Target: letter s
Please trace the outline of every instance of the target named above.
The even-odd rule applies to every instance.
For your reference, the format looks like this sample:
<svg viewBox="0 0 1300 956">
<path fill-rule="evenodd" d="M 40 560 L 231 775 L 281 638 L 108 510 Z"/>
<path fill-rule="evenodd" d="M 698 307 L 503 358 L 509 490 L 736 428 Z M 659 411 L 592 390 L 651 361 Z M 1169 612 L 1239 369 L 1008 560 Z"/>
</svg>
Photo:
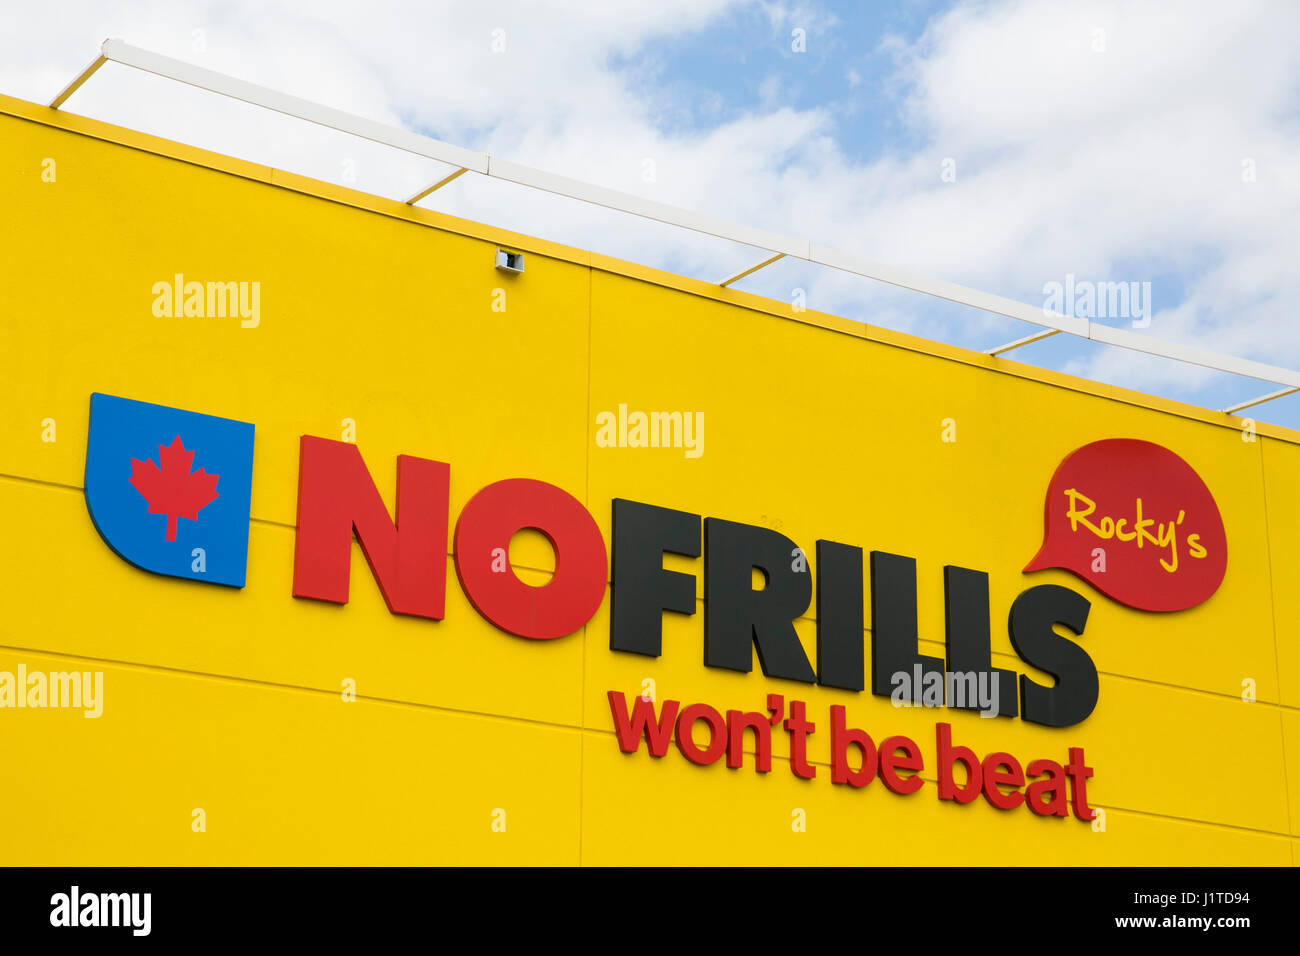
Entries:
<svg viewBox="0 0 1300 956">
<path fill-rule="evenodd" d="M 1046 726 L 1065 727 L 1079 723 L 1088 717 L 1096 705 L 1099 690 L 1097 670 L 1089 655 L 1077 644 L 1058 635 L 1053 629 L 1053 624 L 1062 624 L 1078 635 L 1082 635 L 1090 609 L 1090 602 L 1078 593 L 1059 585 L 1038 585 L 1021 593 L 1010 608 L 1009 629 L 1011 644 L 1024 662 L 1049 673 L 1057 679 L 1054 687 L 1045 687 L 1033 681 L 1026 675 L 1020 675 L 1021 713 L 1023 719 Z"/>
</svg>

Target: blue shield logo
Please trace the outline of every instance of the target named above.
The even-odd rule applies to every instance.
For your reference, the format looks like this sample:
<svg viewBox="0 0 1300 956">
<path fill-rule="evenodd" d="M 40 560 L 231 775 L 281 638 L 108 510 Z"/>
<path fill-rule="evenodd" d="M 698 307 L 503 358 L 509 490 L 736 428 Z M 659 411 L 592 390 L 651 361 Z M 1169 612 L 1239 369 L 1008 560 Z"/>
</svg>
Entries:
<svg viewBox="0 0 1300 956">
<path fill-rule="evenodd" d="M 127 562 L 154 573 L 238 587 L 245 585 L 254 437 L 253 424 L 97 393 L 91 399 L 85 482 L 86 503 L 95 526 L 108 545 Z"/>
</svg>

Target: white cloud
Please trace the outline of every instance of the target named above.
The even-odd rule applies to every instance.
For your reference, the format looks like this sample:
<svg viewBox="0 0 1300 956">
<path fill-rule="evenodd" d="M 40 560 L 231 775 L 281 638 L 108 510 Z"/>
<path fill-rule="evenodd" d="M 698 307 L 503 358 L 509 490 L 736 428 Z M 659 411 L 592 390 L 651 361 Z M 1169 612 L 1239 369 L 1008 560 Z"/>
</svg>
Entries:
<svg viewBox="0 0 1300 956">
<path fill-rule="evenodd" d="M 1290 3 L 1239 3 L 1004 5 L 956 11 L 935 25 L 908 64 L 915 78 L 913 117 L 938 147 L 969 158 L 975 187 L 961 203 L 967 223 L 1001 225 L 986 244 L 986 272 L 1001 264 L 1030 263 L 1048 278 L 1070 271 L 1102 278 L 1129 262 L 1115 278 L 1144 279 L 1143 268 L 1186 275 L 1187 301 L 1156 316 L 1149 332 L 1295 363 L 1300 357 L 1300 339 L 1280 321 L 1300 288 L 1292 263 L 1300 252 L 1300 185 L 1292 171 L 1300 146 L 1294 99 L 1300 69 L 1293 54 L 1300 35 L 1300 11 Z M 1094 375 L 1131 364 L 1107 353 L 1090 367 Z M 1258 181 L 1242 182 L 1244 158 L 1254 161 Z M 1105 52 L 1093 52 L 1093 29 L 1104 29 Z"/>
</svg>

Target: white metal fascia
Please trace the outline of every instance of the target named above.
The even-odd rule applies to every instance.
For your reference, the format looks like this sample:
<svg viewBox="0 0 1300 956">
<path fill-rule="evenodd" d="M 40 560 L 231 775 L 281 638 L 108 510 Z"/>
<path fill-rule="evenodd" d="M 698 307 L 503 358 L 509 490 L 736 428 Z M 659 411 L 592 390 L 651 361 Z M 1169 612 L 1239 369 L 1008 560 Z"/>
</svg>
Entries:
<svg viewBox="0 0 1300 956">
<path fill-rule="evenodd" d="M 996 357 L 1004 353 L 1045 339 L 1060 333 L 1057 329 L 1045 329 L 1040 331 L 991 349 L 985 350 L 985 354 Z"/>
<path fill-rule="evenodd" d="M 486 174 L 488 164 L 488 154 L 469 150 L 266 88 L 178 60 L 134 47 L 118 39 L 108 39 L 103 44 L 101 53 L 105 59 L 213 92 L 411 153 Z"/>
<path fill-rule="evenodd" d="M 1072 317 L 977 290 L 944 280 L 928 277 L 902 269 L 846 255 L 825 247 L 813 245 L 811 249 L 811 261 L 855 274 L 1033 324 L 1084 337 L 1088 336 L 1088 323 L 1086 319 Z"/>
<path fill-rule="evenodd" d="M 455 180 L 468 171 L 466 168 L 459 168 L 431 185 L 413 195 L 405 201 L 405 205 L 413 205 Z"/>
<path fill-rule="evenodd" d="M 48 105 L 53 109 L 57 109 L 83 85 L 86 81 L 90 79 L 107 60 L 102 54 L 97 57 L 70 82 L 60 92 Z"/>
<path fill-rule="evenodd" d="M 777 253 L 807 259 L 809 242 L 705 215 L 500 159 L 491 156 L 487 176 L 623 212 Z"/>
<path fill-rule="evenodd" d="M 1300 391 L 1300 387 L 1289 387 L 1256 398 L 1227 407 L 1223 411 L 1228 414 L 1234 414 L 1242 410 L 1270 401 L 1290 395 Z"/>
<path fill-rule="evenodd" d="M 1300 388 L 1300 372 L 1236 357 L 1223 355 L 1198 347 L 1162 340 L 1090 321 L 1088 338 L 1094 341 L 1242 376 Z"/>
<path fill-rule="evenodd" d="M 779 252 L 765 258 L 759 262 L 728 277 L 721 281 L 718 285 L 725 288 L 738 281 L 784 258 L 785 254 Z"/>
</svg>

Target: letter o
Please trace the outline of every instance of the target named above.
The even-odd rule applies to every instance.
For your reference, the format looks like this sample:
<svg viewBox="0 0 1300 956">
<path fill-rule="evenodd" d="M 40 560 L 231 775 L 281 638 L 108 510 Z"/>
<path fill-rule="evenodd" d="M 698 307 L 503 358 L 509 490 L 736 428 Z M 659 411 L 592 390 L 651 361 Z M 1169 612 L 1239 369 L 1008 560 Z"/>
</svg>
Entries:
<svg viewBox="0 0 1300 956">
<path fill-rule="evenodd" d="M 698 765 L 712 764 L 721 757 L 727 746 L 727 735 L 726 722 L 718 710 L 706 704 L 698 703 L 681 709 L 676 726 L 676 743 L 680 752 L 690 761 Z M 705 721 L 710 727 L 710 739 L 708 745 L 702 749 L 695 744 L 692 735 L 692 729 L 695 723 L 701 720 Z"/>
<path fill-rule="evenodd" d="M 507 479 L 484 487 L 466 505 L 458 520 L 454 537 L 454 553 L 457 575 L 467 596 L 477 611 L 494 625 L 516 636 L 541 640 L 561 637 L 577 631 L 592 617 L 604 598 L 608 565 L 604 540 L 592 516 L 576 498 L 554 485 L 531 479 Z M 514 534 L 526 528 L 536 529 L 549 540 L 555 552 L 555 571 L 551 581 L 542 586 L 527 585 L 514 574 L 492 572 L 492 551 L 496 548 L 508 549 Z"/>
</svg>

